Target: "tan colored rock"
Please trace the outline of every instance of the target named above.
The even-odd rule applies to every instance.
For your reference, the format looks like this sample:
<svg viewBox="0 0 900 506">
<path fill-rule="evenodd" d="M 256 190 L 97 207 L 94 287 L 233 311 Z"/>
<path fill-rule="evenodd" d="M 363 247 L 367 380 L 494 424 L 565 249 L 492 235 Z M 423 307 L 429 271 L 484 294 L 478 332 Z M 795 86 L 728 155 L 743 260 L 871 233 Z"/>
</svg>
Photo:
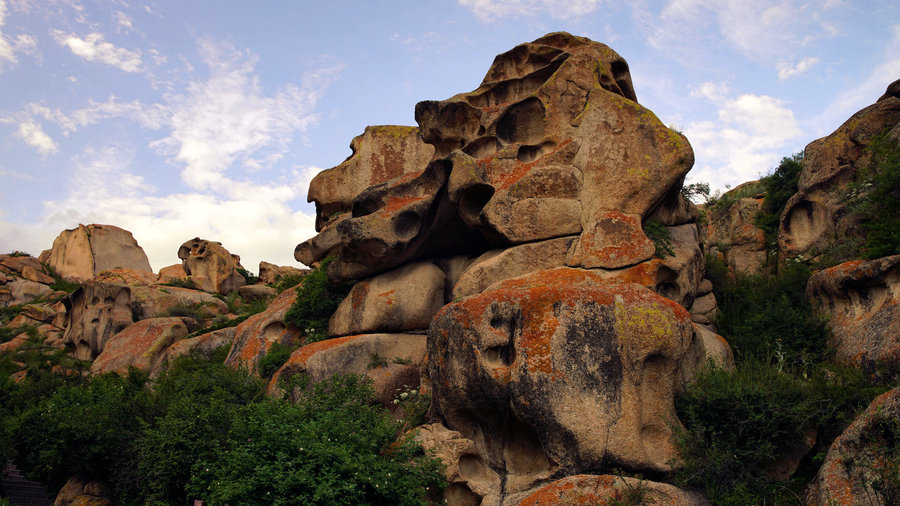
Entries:
<svg viewBox="0 0 900 506">
<path fill-rule="evenodd" d="M 246 280 L 237 270 L 240 266 L 240 258 L 228 252 L 219 242 L 209 241 L 197 238 L 184 242 L 179 248 L 178 256 L 182 261 L 183 268 L 198 289 L 208 292 L 226 295 L 244 285 Z"/>
<path fill-rule="evenodd" d="M 302 269 L 290 266 L 280 266 L 263 261 L 261 261 L 259 265 L 259 277 L 261 282 L 265 284 L 277 284 L 283 277 L 290 276 L 304 276 L 310 271 L 307 269 Z"/>
<path fill-rule="evenodd" d="M 859 235 L 858 217 L 847 209 L 847 184 L 855 179 L 860 169 L 868 163 L 868 157 L 864 156 L 865 150 L 874 138 L 889 129 L 896 129 L 900 121 L 900 96 L 889 91 L 875 103 L 857 112 L 831 134 L 808 144 L 804 152 L 803 168 L 800 175 L 797 192 L 787 203 L 781 217 L 778 238 L 780 253 L 784 259 L 802 255 L 809 258 L 839 243 L 844 243 Z M 888 89 L 898 86 L 896 81 Z"/>
<path fill-rule="evenodd" d="M 413 388 L 417 390 L 419 385 L 419 369 L 425 355 L 425 336 L 409 334 L 366 334 L 324 340 L 306 345 L 294 351 L 286 363 L 273 376 L 268 385 L 269 393 L 273 395 L 279 392 L 280 382 L 298 374 L 304 374 L 315 384 L 340 374 L 355 374 L 372 379 L 376 400 L 388 408 L 399 390 Z"/>
<path fill-rule="evenodd" d="M 54 241 L 47 262 L 59 275 L 67 279 L 82 280 L 89 280 L 102 271 L 110 269 L 123 268 L 152 272 L 147 256 L 134 239 L 131 233 L 115 226 L 91 224 L 86 226 L 81 224 L 77 228 L 63 231 Z"/>
<path fill-rule="evenodd" d="M 125 372 L 130 367 L 135 367 L 140 370 L 149 371 L 160 363 L 167 348 L 190 333 L 189 326 L 193 327 L 197 324 L 188 318 L 172 317 L 147 319 L 136 322 L 113 336 L 108 340 L 102 351 L 95 359 L 91 367 L 91 373 L 100 374 L 111 372 Z"/>
<path fill-rule="evenodd" d="M 0 254 L 0 270 L 10 274 L 15 274 L 23 277 L 27 277 L 22 273 L 28 268 L 46 274 L 45 269 L 38 259 L 28 256 L 16 256 L 9 254 Z M 35 279 L 25 278 L 34 281 L 39 281 Z"/>
<path fill-rule="evenodd" d="M 298 344 L 301 334 L 299 330 L 285 325 L 284 320 L 285 315 L 297 297 L 296 286 L 283 292 L 270 303 L 265 311 L 252 316 L 237 326 L 232 346 L 224 363 L 233 367 L 244 367 L 252 372 L 256 372 L 259 361 L 264 357 L 273 343 L 277 342 L 289 346 Z"/>
<path fill-rule="evenodd" d="M 189 275 L 186 273 L 182 264 L 176 264 L 174 265 L 168 266 L 161 269 L 157 278 L 157 282 L 161 284 L 182 281 L 186 281 Z"/>
<path fill-rule="evenodd" d="M 670 423 L 677 419 L 672 400 L 696 355 L 695 329 L 685 308 L 638 285 L 613 283 L 591 271 L 560 268 L 533 273 L 496 284 L 485 292 L 445 306 L 434 319 L 428 334 L 428 372 L 433 391 L 433 412 L 445 426 L 474 441 L 492 468 L 506 475 L 504 494 L 524 491 L 537 479 L 545 479 L 557 473 L 575 473 L 615 464 L 632 469 L 667 470 L 676 452 Z"/>
<path fill-rule="evenodd" d="M 501 478 L 482 458 L 477 447 L 473 441 L 462 436 L 459 432 L 450 430 L 439 423 L 422 425 L 415 430 L 415 440 L 427 451 L 432 451 L 444 466 L 443 472 L 448 484 L 443 495 L 447 505 L 499 505 L 501 500 Z"/>
<path fill-rule="evenodd" d="M 12 352 L 17 350 L 23 346 L 28 342 L 28 336 L 24 331 L 8 341 L 0 343 L 0 353 Z"/>
<path fill-rule="evenodd" d="M 710 251 L 722 253 L 727 266 L 734 272 L 741 272 L 753 274 L 760 272 L 766 261 L 766 241 L 764 231 L 754 224 L 755 217 L 762 209 L 764 194 L 759 193 L 738 200 L 730 205 L 719 205 L 707 206 L 706 243 Z M 726 201 L 728 195 L 743 192 L 761 186 L 757 180 L 737 186 L 721 198 Z"/>
<path fill-rule="evenodd" d="M 837 359 L 887 381 L 900 376 L 900 291 L 900 254 L 869 261 L 858 260 L 844 263 L 818 272 L 811 277 L 807 286 L 807 294 L 819 313 L 827 316 L 831 334 L 829 345 L 835 348 Z"/>
<path fill-rule="evenodd" d="M 632 501 L 640 501 L 639 504 L 649 506 L 689 505 L 698 506 L 711 504 L 701 492 L 682 489 L 669 484 L 627 477 L 611 475 L 576 475 L 566 477 L 545 485 L 530 493 L 520 502 L 514 502 L 521 506 L 545 506 L 569 504 L 632 504 Z"/>
<path fill-rule="evenodd" d="M 398 332 L 419 329 L 423 330 L 428 328 L 432 318 L 444 304 L 445 275 L 441 269 L 430 263 L 413 263 L 370 279 L 356 283 L 348 295 L 341 303 L 329 321 L 328 334 L 332 336 L 380 332 Z"/>
<path fill-rule="evenodd" d="M 353 154 L 338 166 L 321 172 L 311 181 L 308 193 L 308 202 L 315 202 L 317 211 L 316 230 L 321 231 L 331 220 L 337 214 L 349 212 L 354 198 L 368 188 L 405 175 L 419 172 L 430 162 L 435 149 L 423 141 L 417 127 L 387 125 L 389 126 L 368 126 L 362 135 L 355 137 L 350 145 Z"/>
<path fill-rule="evenodd" d="M 43 267 L 39 270 L 32 266 L 28 265 L 23 267 L 20 275 L 25 279 L 48 285 L 54 284 L 55 280 L 49 275 L 43 272 Z"/>
<path fill-rule="evenodd" d="M 131 289 L 126 285 L 88 281 L 63 300 L 66 310 L 64 342 L 76 359 L 92 360 L 100 354 L 111 337 L 132 324 Z"/>
<path fill-rule="evenodd" d="M 277 291 L 271 287 L 263 285 L 246 285 L 238 288 L 238 295 L 245 300 L 256 300 L 265 299 L 277 295 Z"/>
<path fill-rule="evenodd" d="M 453 287 L 452 298 L 454 300 L 481 292 L 494 283 L 532 272 L 564 266 L 569 249 L 575 241 L 575 237 L 563 237 L 515 246 L 505 249 L 497 249 L 486 252 L 474 260 L 459 278 Z"/>
<path fill-rule="evenodd" d="M 6 289 L 10 291 L 10 300 L 8 305 L 19 305 L 26 304 L 38 298 L 50 296 L 53 292 L 47 285 L 33 281 L 23 279 L 19 279 L 14 281 L 9 282 L 5 285 Z"/>
<path fill-rule="evenodd" d="M 228 306 L 224 301 L 206 292 L 181 287 L 152 285 L 148 286 L 139 285 L 131 287 L 131 304 L 134 314 L 141 319 L 148 318 L 157 318 L 171 316 L 179 310 L 194 310 L 200 320 L 208 320 L 220 315 L 228 314 Z"/>
<path fill-rule="evenodd" d="M 672 186 L 659 205 L 645 220 L 654 221 L 668 227 L 681 225 L 698 222 L 700 215 L 697 206 L 683 196 L 681 192 L 683 181 Z"/>
<path fill-rule="evenodd" d="M 880 505 L 891 503 L 880 484 L 887 490 L 892 484 L 896 487 L 898 455 L 890 451 L 895 448 L 897 431 L 900 426 L 900 388 L 895 388 L 875 399 L 861 415 L 833 442 L 815 479 L 809 487 L 805 503 L 809 505 L 822 506 Z"/>
<path fill-rule="evenodd" d="M 102 483 L 97 481 L 86 482 L 75 477 L 67 481 L 54 500 L 54 506 L 111 506 L 115 503 L 110 499 L 112 495 L 109 487 Z"/>
<path fill-rule="evenodd" d="M 133 269 L 121 268 L 104 270 L 97 274 L 92 280 L 102 282 L 126 284 L 132 286 L 156 284 L 158 276 L 151 272 Z"/>
</svg>

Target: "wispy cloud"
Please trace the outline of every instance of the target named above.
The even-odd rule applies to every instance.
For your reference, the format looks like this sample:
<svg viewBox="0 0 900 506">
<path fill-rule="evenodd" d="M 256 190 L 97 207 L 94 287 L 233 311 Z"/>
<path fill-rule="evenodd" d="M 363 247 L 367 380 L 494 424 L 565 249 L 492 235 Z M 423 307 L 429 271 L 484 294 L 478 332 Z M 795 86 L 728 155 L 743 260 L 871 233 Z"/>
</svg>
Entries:
<svg viewBox="0 0 900 506">
<path fill-rule="evenodd" d="M 685 128 L 685 133 L 690 140 L 695 151 L 696 163 L 690 177 L 695 181 L 707 181 L 715 188 L 721 188 L 757 178 L 766 173 L 785 155 L 784 149 L 789 142 L 802 134 L 794 114 L 783 101 L 764 95 L 742 94 L 735 98 L 727 86 L 713 83 L 703 83 L 691 95 L 711 101 L 717 108 L 717 119 L 689 123 Z"/>
<path fill-rule="evenodd" d="M 540 14 L 546 14 L 557 19 L 571 19 L 585 15 L 597 9 L 604 0 L 459 0 L 460 5 L 470 9 L 480 20 L 488 22 L 508 17 L 536 16 Z"/>
<path fill-rule="evenodd" d="M 37 55 L 37 41 L 33 36 L 26 34 L 20 34 L 14 37 L 11 37 L 3 32 L 3 26 L 5 25 L 7 13 L 7 6 L 4 0 L 0 0 L 0 73 L 3 70 L 4 64 L 13 65 L 18 62 L 17 53 Z"/>
<path fill-rule="evenodd" d="M 45 155 L 58 151 L 58 147 L 51 137 L 43 131 L 42 126 L 38 123 L 32 120 L 26 120 L 19 123 L 19 127 L 16 132 L 15 135 L 24 141 L 25 143 L 34 148 L 40 153 Z"/>
<path fill-rule="evenodd" d="M 93 32 L 82 38 L 75 34 L 67 33 L 55 29 L 52 33 L 54 38 L 61 46 L 68 47 L 73 54 L 89 61 L 95 61 L 115 67 L 126 72 L 137 72 L 142 70 L 141 52 L 137 50 L 130 50 L 118 47 L 111 43 L 104 40 L 103 33 Z"/>
<path fill-rule="evenodd" d="M 786 62 L 782 62 L 778 64 L 778 74 L 779 80 L 786 80 L 796 77 L 805 73 L 814 67 L 819 61 L 819 59 L 815 57 L 806 57 L 795 64 L 791 64 Z"/>
</svg>

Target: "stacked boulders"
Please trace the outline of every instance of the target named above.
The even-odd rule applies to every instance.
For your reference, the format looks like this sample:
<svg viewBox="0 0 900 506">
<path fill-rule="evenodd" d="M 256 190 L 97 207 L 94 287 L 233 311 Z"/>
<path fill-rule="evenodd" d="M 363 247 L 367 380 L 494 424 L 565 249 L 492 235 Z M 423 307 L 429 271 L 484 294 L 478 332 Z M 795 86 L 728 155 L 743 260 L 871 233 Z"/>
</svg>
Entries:
<svg viewBox="0 0 900 506">
<path fill-rule="evenodd" d="M 416 106 L 417 127 L 370 127 L 352 142 L 353 155 L 337 167 L 321 172 L 312 182 L 308 198 L 316 202 L 318 235 L 297 246 L 294 257 L 310 266 L 334 256 L 326 270 L 333 281 L 357 281 L 330 320 L 327 340 L 298 348 L 275 378 L 303 372 L 316 381 L 339 371 L 372 375 L 369 354 L 401 365 L 424 356 L 422 388 L 432 394 L 431 424 L 419 431 L 420 439 L 444 460 L 450 485 L 444 498 L 455 504 L 494 504 L 524 497 L 556 479 L 620 467 L 637 472 L 667 471 L 675 455 L 673 429 L 678 424 L 672 398 L 710 359 L 727 368 L 733 364 L 728 344 L 706 327 L 716 309 L 710 283 L 704 279 L 704 253 L 696 209 L 679 191 L 694 161 L 687 139 L 637 103 L 626 61 L 607 46 L 565 33 L 553 33 L 497 56 L 479 88 L 443 101 L 423 101 Z M 267 345 L 235 342 L 229 359 L 254 366 Z M 614 497 L 613 488 L 596 497 Z M 272 341 L 285 338 L 273 330 Z"/>
</svg>

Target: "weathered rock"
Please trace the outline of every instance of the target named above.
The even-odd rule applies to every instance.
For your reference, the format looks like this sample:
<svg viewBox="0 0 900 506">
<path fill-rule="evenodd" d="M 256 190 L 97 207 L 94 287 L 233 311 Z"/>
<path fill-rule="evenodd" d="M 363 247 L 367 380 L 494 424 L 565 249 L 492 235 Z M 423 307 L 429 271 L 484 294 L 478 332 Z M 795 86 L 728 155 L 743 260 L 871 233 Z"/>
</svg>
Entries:
<svg viewBox="0 0 900 506">
<path fill-rule="evenodd" d="M 858 260 L 841 264 L 816 273 L 811 277 L 807 286 L 807 295 L 813 301 L 817 311 L 828 316 L 828 324 L 832 332 L 829 344 L 835 348 L 837 359 L 863 370 L 870 374 L 889 380 L 900 375 L 900 290 L 900 254 L 869 261 Z"/>
<path fill-rule="evenodd" d="M 665 226 L 675 226 L 698 222 L 700 216 L 698 208 L 689 200 L 682 195 L 681 190 L 683 181 L 672 186 L 657 208 L 645 219 L 657 222 Z"/>
<path fill-rule="evenodd" d="M 138 319 L 167 317 L 168 316 L 195 316 L 200 320 L 204 320 L 228 313 L 228 306 L 224 301 L 206 292 L 179 287 L 154 285 L 150 286 L 143 286 L 139 285 L 131 287 L 131 304 L 134 314 Z"/>
<path fill-rule="evenodd" d="M 304 276 L 310 271 L 307 269 L 301 269 L 289 266 L 280 266 L 263 261 L 261 261 L 259 265 L 259 277 L 261 282 L 265 284 L 274 284 L 280 281 L 281 278 L 288 276 Z"/>
<path fill-rule="evenodd" d="M 27 265 L 22 268 L 21 274 L 22 278 L 44 284 L 48 285 L 52 285 L 55 281 L 53 277 L 43 272 L 43 268 L 39 270 L 32 266 Z"/>
<path fill-rule="evenodd" d="M 47 262 L 49 266 L 65 279 L 88 280 L 104 270 L 120 268 L 126 268 L 152 272 L 147 256 L 135 240 L 130 232 L 114 226 L 92 224 L 86 226 L 81 224 L 76 228 L 63 231 L 54 241 Z"/>
<path fill-rule="evenodd" d="M 133 323 L 131 303 L 131 289 L 126 285 L 107 283 L 100 283 L 88 281 L 63 300 L 66 310 L 64 342 L 75 357 L 84 360 L 92 360 L 100 354 L 110 338 Z"/>
<path fill-rule="evenodd" d="M 268 298 L 277 295 L 276 289 L 263 285 L 246 285 L 238 288 L 238 295 L 245 300 L 259 300 Z"/>
<path fill-rule="evenodd" d="M 157 282 L 161 284 L 166 283 L 171 283 L 181 281 L 186 281 L 189 275 L 186 273 L 182 264 L 176 264 L 174 265 L 168 266 L 161 269 L 157 278 Z"/>
<path fill-rule="evenodd" d="M 5 272 L 9 274 L 15 274 L 30 280 L 44 283 L 38 279 L 32 279 L 24 274 L 26 271 L 36 271 L 46 275 L 46 272 L 39 260 L 29 256 L 22 256 L 7 254 L 0 254 L 0 272 Z M 50 277 L 50 282 L 44 284 L 49 284 L 54 281 Z"/>
<path fill-rule="evenodd" d="M 54 500 L 54 506 L 111 506 L 115 503 L 110 499 L 112 495 L 108 486 L 98 481 L 94 481 L 86 482 L 75 477 L 67 481 Z"/>
<path fill-rule="evenodd" d="M 493 469 L 506 475 L 505 494 L 519 492 L 556 473 L 574 473 L 614 464 L 633 469 L 666 470 L 675 451 L 670 422 L 676 419 L 672 398 L 695 359 L 695 329 L 685 308 L 638 285 L 614 283 L 591 271 L 563 268 L 529 274 L 496 284 L 483 293 L 446 305 L 433 320 L 428 339 L 428 371 L 434 394 L 433 412 L 447 427 L 474 441 Z"/>
<path fill-rule="evenodd" d="M 376 398 L 383 406 L 390 406 L 399 389 L 418 389 L 420 365 L 425 355 L 425 336 L 412 334 L 366 334 L 330 339 L 308 344 L 294 351 L 286 363 L 273 376 L 268 386 L 269 394 L 278 393 L 280 381 L 288 379 L 296 374 L 304 374 L 314 383 L 321 382 L 339 374 L 355 374 L 372 379 Z"/>
<path fill-rule="evenodd" d="M 456 299 L 479 293 L 494 283 L 536 271 L 549 269 L 564 266 L 568 251 L 576 238 L 569 236 L 515 246 L 505 249 L 497 249 L 489 251 L 475 259 L 459 278 L 453 287 L 452 298 Z"/>
<path fill-rule="evenodd" d="M 415 440 L 427 451 L 432 451 L 444 466 L 443 472 L 448 484 L 444 494 L 445 501 L 449 506 L 464 505 L 499 505 L 502 491 L 501 478 L 482 458 L 477 447 L 473 441 L 462 436 L 459 432 L 450 430 L 438 423 L 419 426 L 415 433 Z"/>
<path fill-rule="evenodd" d="M 149 371 L 160 363 L 164 353 L 169 346 L 190 333 L 189 329 L 196 326 L 196 322 L 188 318 L 175 317 L 147 319 L 136 322 L 108 339 L 102 351 L 96 358 L 91 367 L 91 372 L 96 375 L 115 371 L 120 372 L 126 372 L 132 366 L 144 371 Z"/>
<path fill-rule="evenodd" d="M 431 263 L 413 263 L 370 279 L 356 283 L 348 295 L 341 303 L 329 321 L 328 334 L 332 336 L 379 332 L 396 332 L 419 329 L 427 329 L 433 317 L 444 304 L 444 290 L 445 276 L 442 270 Z"/>
<path fill-rule="evenodd" d="M 832 444 L 819 471 L 806 496 L 806 504 L 821 506 L 878 505 L 891 503 L 890 497 L 896 500 L 897 488 L 897 467 L 900 463 L 900 458 L 895 452 L 898 431 L 900 431 L 900 388 L 895 388 L 874 400 L 868 407 Z"/>
<path fill-rule="evenodd" d="M 240 265 L 240 258 L 230 253 L 218 242 L 195 238 L 184 243 L 179 247 L 178 256 L 182 261 L 184 271 L 198 288 L 204 291 L 212 293 L 219 293 L 224 295 L 234 291 L 245 284 L 246 280 L 237 270 Z"/>
<path fill-rule="evenodd" d="M 436 146 L 436 156 L 450 155 L 453 165 L 448 186 L 448 198 L 457 205 L 464 221 L 495 241 L 517 243 L 582 232 L 568 265 L 612 268 L 632 265 L 651 256 L 653 252 L 640 227 L 640 221 L 659 205 L 670 188 L 680 181 L 694 163 L 691 148 L 684 137 L 665 127 L 654 115 L 636 102 L 626 61 L 605 45 L 563 33 L 553 33 L 498 56 L 478 90 L 440 102 L 422 102 L 416 106 L 416 117 L 426 141 Z M 617 244 L 624 238 L 632 244 L 626 249 Z"/>
<path fill-rule="evenodd" d="M 23 279 L 19 279 L 8 283 L 5 286 L 10 293 L 10 300 L 8 305 L 20 305 L 28 303 L 38 298 L 49 296 L 53 291 L 51 288 L 44 284 Z"/>
<path fill-rule="evenodd" d="M 790 258 L 803 255 L 810 258 L 838 243 L 846 243 L 849 238 L 859 235 L 858 217 L 847 209 L 847 184 L 855 179 L 860 169 L 868 163 L 868 157 L 864 156 L 865 150 L 874 138 L 886 130 L 894 128 L 900 123 L 900 97 L 888 92 L 874 104 L 857 112 L 830 135 L 814 141 L 807 145 L 804 152 L 804 161 L 798 184 L 798 190 L 787 203 L 781 217 L 778 238 L 781 257 Z M 897 88 L 896 82 L 890 86 Z"/>
<path fill-rule="evenodd" d="M 504 504 L 516 504 L 520 506 L 543 506 L 569 504 L 632 504 L 634 500 L 645 506 L 682 505 L 706 505 L 711 504 L 701 492 L 684 490 L 669 484 L 613 475 L 577 475 L 564 478 L 543 486 L 532 492 L 521 500 L 505 501 Z"/>
<path fill-rule="evenodd" d="M 284 291 L 269 304 L 265 311 L 254 315 L 238 325 L 236 329 L 233 342 L 225 363 L 233 367 L 244 367 L 252 372 L 256 372 L 259 361 L 264 357 L 273 343 L 277 342 L 288 346 L 296 344 L 300 337 L 300 331 L 285 325 L 284 320 L 285 315 L 297 297 L 296 287 Z"/>
<path fill-rule="evenodd" d="M 123 268 L 112 269 L 104 270 L 97 274 L 92 280 L 102 282 L 126 284 L 131 286 L 146 285 L 150 285 L 157 282 L 158 276 L 151 272 L 133 269 Z"/>
<path fill-rule="evenodd" d="M 316 230 L 320 231 L 337 215 L 351 211 L 352 200 L 368 188 L 408 174 L 418 173 L 430 162 L 435 149 L 423 141 L 416 127 L 404 126 L 368 126 L 362 135 L 356 137 L 349 143 L 353 154 L 338 166 L 321 172 L 311 181 L 308 193 L 308 202 L 315 202 L 317 211 Z"/>
<path fill-rule="evenodd" d="M 755 218 L 762 208 L 764 197 L 764 193 L 759 193 L 742 198 L 729 205 L 721 204 L 706 207 L 707 224 L 706 231 L 706 243 L 711 252 L 722 252 L 727 266 L 734 272 L 759 273 L 766 260 L 766 240 L 764 231 L 754 224 Z M 760 186 L 759 181 L 752 181 L 736 187 L 722 197 L 723 201 L 727 201 L 729 195 L 748 191 Z"/>
<path fill-rule="evenodd" d="M 154 376 L 159 373 L 166 364 L 181 356 L 186 355 L 194 351 L 208 353 L 233 342 L 236 331 L 236 327 L 227 327 L 190 338 L 184 339 L 179 339 L 166 349 L 162 357 L 152 369 L 150 374 Z"/>
<path fill-rule="evenodd" d="M 17 350 L 23 346 L 28 342 L 28 336 L 24 331 L 8 341 L 0 343 L 0 353 L 12 352 Z"/>
</svg>

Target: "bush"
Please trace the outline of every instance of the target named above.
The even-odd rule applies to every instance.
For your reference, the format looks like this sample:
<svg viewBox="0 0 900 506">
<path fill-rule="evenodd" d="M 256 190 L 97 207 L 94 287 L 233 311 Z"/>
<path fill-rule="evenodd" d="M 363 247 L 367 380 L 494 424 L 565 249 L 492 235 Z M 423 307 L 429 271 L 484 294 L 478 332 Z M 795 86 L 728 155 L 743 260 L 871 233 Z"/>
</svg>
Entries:
<svg viewBox="0 0 900 506">
<path fill-rule="evenodd" d="M 247 285 L 255 284 L 259 281 L 259 277 L 254 274 L 246 269 L 241 267 L 235 268 L 239 274 L 244 278 Z"/>
<path fill-rule="evenodd" d="M 781 215 L 788 201 L 798 191 L 799 177 L 803 167 L 803 153 L 799 152 L 789 157 L 784 157 L 772 173 L 760 179 L 766 194 L 762 208 L 755 218 L 754 224 L 765 232 L 767 246 L 771 249 L 777 249 L 777 236 Z"/>
<path fill-rule="evenodd" d="M 259 374 L 264 378 L 269 378 L 280 368 L 286 363 L 295 348 L 284 345 L 279 342 L 274 342 L 267 351 L 265 356 L 259 361 L 258 368 Z"/>
<path fill-rule="evenodd" d="M 327 274 L 327 267 L 335 258 L 329 257 L 322 261 L 319 267 L 307 274 L 297 291 L 297 299 L 285 315 L 285 323 L 304 331 L 307 336 L 311 334 L 321 337 L 327 328 L 329 319 L 340 303 L 347 295 L 352 287 L 352 283 L 338 283 L 330 281 Z"/>
<path fill-rule="evenodd" d="M 197 468 L 204 474 L 193 476 L 189 488 L 191 497 L 201 498 L 212 504 L 278 505 L 283 504 L 425 504 L 428 489 L 438 489 L 444 485 L 438 461 L 423 454 L 421 449 L 407 439 L 396 440 L 397 426 L 382 409 L 371 404 L 372 388 L 353 376 L 335 378 L 302 391 L 302 396 L 295 405 L 281 401 L 265 401 L 240 408 L 234 412 L 225 450 L 214 459 L 201 461 Z"/>
<path fill-rule="evenodd" d="M 867 149 L 871 157 L 870 163 L 859 171 L 855 184 L 851 186 L 850 204 L 852 209 L 861 216 L 863 229 L 865 238 L 861 253 L 862 258 L 873 259 L 900 253 L 900 207 L 900 145 L 885 132 L 873 140 Z"/>
<path fill-rule="evenodd" d="M 812 364 L 822 359 L 826 350 L 827 328 L 824 320 L 813 316 L 811 306 L 805 295 L 805 288 L 811 272 L 809 267 L 799 263 L 791 262 L 784 264 L 779 273 L 745 274 L 724 275 L 714 260 L 708 264 L 708 275 L 713 282 L 718 308 L 716 323 L 718 332 L 728 340 L 733 349 L 737 360 L 752 360 L 769 363 L 792 364 Z"/>
<path fill-rule="evenodd" d="M 643 224 L 644 232 L 653 243 L 655 248 L 655 256 L 659 258 L 664 258 L 667 256 L 674 256 L 675 254 L 671 240 L 670 230 L 658 222 L 654 221 L 648 221 Z"/>
<path fill-rule="evenodd" d="M 278 279 L 278 281 L 274 287 L 279 294 L 285 290 L 293 287 L 299 284 L 303 281 L 307 274 L 287 274 Z"/>
</svg>

